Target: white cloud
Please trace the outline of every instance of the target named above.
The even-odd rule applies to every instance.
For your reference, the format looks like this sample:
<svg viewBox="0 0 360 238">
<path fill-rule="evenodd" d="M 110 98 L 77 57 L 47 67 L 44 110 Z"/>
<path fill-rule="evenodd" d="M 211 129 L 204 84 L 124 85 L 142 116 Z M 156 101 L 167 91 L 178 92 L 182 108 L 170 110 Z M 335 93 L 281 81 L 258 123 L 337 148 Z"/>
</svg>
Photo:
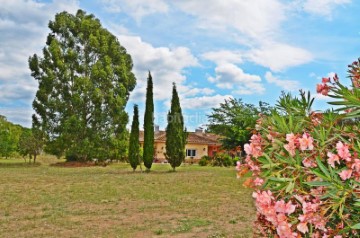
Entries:
<svg viewBox="0 0 360 238">
<path fill-rule="evenodd" d="M 253 75 L 245 73 L 242 69 L 235 65 L 230 63 L 226 63 L 218 65 L 215 69 L 215 73 L 216 73 L 215 77 L 209 77 L 208 80 L 213 83 L 215 83 L 217 87 L 224 89 L 230 89 L 234 92 L 238 94 L 252 94 L 263 93 L 265 89 L 261 83 L 261 78 L 257 75 Z"/>
<path fill-rule="evenodd" d="M 279 0 L 259 0 L 247 1 L 229 0 L 225 1 L 211 0 L 203 1 L 181 0 L 176 0 L 172 2 L 181 9 L 181 10 L 198 18 L 200 26 L 206 29 L 235 29 L 246 36 L 257 39 L 265 36 L 272 35 L 278 28 L 280 24 L 285 18 L 284 6 Z"/>
<path fill-rule="evenodd" d="M 343 5 L 351 3 L 351 0 L 306 0 L 303 4 L 303 9 L 307 12 L 311 13 L 312 14 L 318 15 L 326 17 L 331 18 L 332 15 L 335 9 L 340 6 Z"/>
<path fill-rule="evenodd" d="M 212 61 L 218 64 L 227 63 L 242 63 L 243 61 L 242 57 L 242 53 L 238 51 L 221 50 L 219 51 L 211 51 L 203 54 L 202 57 L 203 59 Z"/>
<path fill-rule="evenodd" d="M 148 15 L 154 14 L 157 13 L 167 13 L 169 8 L 166 2 L 162 0 L 146 0 L 148 1 L 140 0 L 102 0 L 102 2 L 105 6 L 105 9 L 109 12 L 117 13 L 122 12 L 128 14 L 134 18 L 138 22 L 140 22 L 142 18 Z"/>
<path fill-rule="evenodd" d="M 56 13 L 63 11 L 67 11 L 73 13 L 77 10 L 79 6 L 78 2 L 74 0 L 56 1 L 49 3 L 43 3 L 33 0 L 11 0 L 13 1 L 0 0 L 0 73 L 0 105 L 2 106 L 0 113 L 6 116 L 12 121 L 30 126 L 29 121 L 31 121 L 31 109 L 25 110 L 18 105 L 31 105 L 37 86 L 36 81 L 30 77 L 30 71 L 28 68 L 28 57 L 35 53 L 40 53 L 42 48 L 45 46 L 47 32 L 49 32 L 48 25 L 49 20 L 53 19 Z"/>
<path fill-rule="evenodd" d="M 13 123 L 22 125 L 23 126 L 28 127 L 30 128 L 32 124 L 31 114 L 32 116 L 33 110 L 32 111 L 31 107 L 20 107 L 4 108 L 0 107 L 0 115 L 2 115 L 6 116 L 7 120 Z"/>
<path fill-rule="evenodd" d="M 215 94 L 217 95 L 210 96 L 206 96 L 187 98 L 182 98 L 181 101 L 181 105 L 183 109 L 195 109 L 193 110 L 202 109 L 207 109 L 215 107 L 218 107 L 220 103 L 224 102 L 225 99 L 228 99 L 233 97 L 230 95 L 225 95 Z"/>
<path fill-rule="evenodd" d="M 307 63 L 313 60 L 313 55 L 309 52 L 301 48 L 285 44 L 274 42 L 268 42 L 264 44 L 259 48 L 255 48 L 249 51 L 246 55 L 247 59 L 255 63 L 269 68 L 273 71 L 282 71 L 288 68 Z"/>
<path fill-rule="evenodd" d="M 298 81 L 290 80 L 282 80 L 275 76 L 270 72 L 268 70 L 265 75 L 265 80 L 266 78 L 267 82 L 274 84 L 279 87 L 285 90 L 290 91 L 295 91 L 300 89 L 300 84 Z"/>
<path fill-rule="evenodd" d="M 137 86 L 131 96 L 131 100 L 135 102 L 141 102 L 144 100 L 147 82 L 148 70 L 150 70 L 153 79 L 154 87 L 154 98 L 158 100 L 164 100 L 171 97 L 172 89 L 172 82 L 174 82 L 180 87 L 186 80 L 185 72 L 184 70 L 189 67 L 199 66 L 197 58 L 193 56 L 189 49 L 184 47 L 177 47 L 173 48 L 163 47 L 155 47 L 150 44 L 143 41 L 140 37 L 124 35 L 118 35 L 120 43 L 125 47 L 132 57 L 134 64 L 134 71 L 137 78 Z"/>
</svg>

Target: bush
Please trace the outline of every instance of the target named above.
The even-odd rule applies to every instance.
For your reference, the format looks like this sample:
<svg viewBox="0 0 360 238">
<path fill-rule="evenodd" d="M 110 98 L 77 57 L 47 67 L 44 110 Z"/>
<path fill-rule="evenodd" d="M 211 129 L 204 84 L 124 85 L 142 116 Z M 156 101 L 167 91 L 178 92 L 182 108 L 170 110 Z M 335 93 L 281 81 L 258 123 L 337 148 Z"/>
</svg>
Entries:
<svg viewBox="0 0 360 238">
<path fill-rule="evenodd" d="M 295 98 L 288 94 L 283 94 L 278 103 L 276 108 L 269 117 L 262 116 L 257 123 L 256 130 L 249 143 L 244 146 L 247 156 L 244 164 L 237 166 L 239 176 L 251 171 L 253 176 L 247 179 L 243 185 L 255 188 L 253 195 L 257 211 L 256 229 L 261 237 L 359 237 L 360 222 L 360 144 L 359 140 L 360 134 L 359 123 L 343 123 L 344 119 L 358 120 L 360 116 L 360 61 L 355 61 L 349 69 L 352 87 L 348 88 L 342 85 L 336 75 L 332 79 L 323 77 L 323 83 L 317 86 L 317 91 L 338 100 L 330 104 L 342 106 L 337 112 L 329 111 L 322 113 L 311 112 L 311 106 L 314 99 L 302 92 L 300 98 Z"/>
<path fill-rule="evenodd" d="M 198 164 L 201 166 L 207 166 L 208 164 L 209 163 L 207 159 L 202 157 L 199 162 Z"/>
<path fill-rule="evenodd" d="M 225 153 L 218 153 L 220 154 L 216 154 L 212 162 L 212 165 L 215 166 L 222 166 L 226 167 L 234 165 L 233 164 L 233 162 L 231 156 Z"/>
</svg>

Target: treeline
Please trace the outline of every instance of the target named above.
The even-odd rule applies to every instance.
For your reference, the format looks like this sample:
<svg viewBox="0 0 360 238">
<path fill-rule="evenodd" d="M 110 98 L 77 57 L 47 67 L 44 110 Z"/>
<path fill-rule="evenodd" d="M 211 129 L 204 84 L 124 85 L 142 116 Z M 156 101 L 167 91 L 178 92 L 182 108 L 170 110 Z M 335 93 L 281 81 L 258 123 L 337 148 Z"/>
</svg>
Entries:
<svg viewBox="0 0 360 238">
<path fill-rule="evenodd" d="M 7 159 L 9 158 L 22 156 L 25 160 L 27 156 L 29 156 L 29 160 L 33 158 L 34 164 L 37 156 L 41 153 L 43 147 L 43 143 L 42 136 L 40 131 L 36 131 L 8 121 L 5 116 L 0 115 L 0 157 Z"/>
</svg>

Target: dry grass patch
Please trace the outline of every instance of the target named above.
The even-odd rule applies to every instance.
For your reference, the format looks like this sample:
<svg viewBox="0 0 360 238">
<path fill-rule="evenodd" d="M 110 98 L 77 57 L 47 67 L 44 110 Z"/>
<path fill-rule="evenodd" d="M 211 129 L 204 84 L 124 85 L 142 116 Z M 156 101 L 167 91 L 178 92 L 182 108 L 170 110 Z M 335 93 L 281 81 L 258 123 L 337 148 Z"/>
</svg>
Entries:
<svg viewBox="0 0 360 238">
<path fill-rule="evenodd" d="M 235 172 L 233 168 L 200 167 L 195 165 L 179 167 L 177 173 L 169 172 L 170 165 L 155 165 L 150 173 L 131 172 L 130 166 L 125 164 L 115 164 L 105 167 L 88 167 L 72 168 L 52 167 L 40 159 L 41 166 L 0 166 L 0 237 L 64 237 L 251 237 L 252 232 L 251 225 L 255 215 L 250 190 L 243 189 L 241 185 L 242 181 L 235 178 Z M 0 165 L 6 162 L 1 160 Z"/>
</svg>

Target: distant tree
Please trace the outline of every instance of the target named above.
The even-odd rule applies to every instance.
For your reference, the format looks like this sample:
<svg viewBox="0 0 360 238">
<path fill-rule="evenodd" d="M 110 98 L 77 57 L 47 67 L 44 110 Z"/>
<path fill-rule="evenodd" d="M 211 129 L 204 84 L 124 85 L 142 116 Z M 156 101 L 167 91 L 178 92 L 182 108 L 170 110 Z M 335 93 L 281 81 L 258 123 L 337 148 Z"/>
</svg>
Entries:
<svg viewBox="0 0 360 238">
<path fill-rule="evenodd" d="M 102 159 L 108 159 L 112 157 L 115 150 L 123 150 L 127 143 L 123 142 L 128 118 L 125 108 L 130 93 L 135 87 L 135 75 L 131 72 L 133 65 L 131 57 L 121 45 L 115 36 L 101 26 L 101 22 L 92 15 L 88 15 L 80 9 L 75 15 L 64 12 L 55 15 L 55 21 L 50 21 L 49 26 L 51 32 L 47 38 L 46 45 L 43 50 L 43 58 L 35 54 L 29 58 L 29 65 L 32 75 L 40 84 L 33 103 L 33 107 L 36 113 L 33 117 L 33 124 L 46 133 L 47 141 L 46 150 L 58 156 L 65 154 L 67 158 L 78 160 L 88 160 L 93 158 Z"/>
<path fill-rule="evenodd" d="M 165 155 L 174 172 L 176 167 L 179 167 L 185 158 L 185 148 L 187 137 L 186 130 L 184 126 L 184 122 L 182 112 L 178 95 L 175 84 L 174 82 L 173 87 L 171 104 L 171 108 L 168 114 L 167 120 L 168 122 L 166 129 L 166 151 Z"/>
<path fill-rule="evenodd" d="M 154 113 L 153 92 L 153 84 L 151 74 L 149 71 L 148 77 L 146 95 L 146 103 L 145 107 L 144 124 L 144 142 L 143 157 L 143 161 L 147 171 L 151 169 L 152 164 L 154 155 Z"/>
<path fill-rule="evenodd" d="M 29 156 L 29 163 L 32 158 L 34 164 L 36 161 L 37 156 L 41 153 L 44 143 L 44 138 L 43 133 L 42 131 L 35 128 L 31 129 L 24 129 L 19 141 L 19 152 L 23 157 L 28 156 Z"/>
<path fill-rule="evenodd" d="M 0 156 L 5 157 L 6 159 L 13 155 L 17 153 L 18 149 L 18 144 L 20 136 L 24 128 L 22 126 L 14 124 L 8 121 L 7 120 L 5 116 L 0 115 Z"/>
<path fill-rule="evenodd" d="M 139 117 L 138 106 L 134 104 L 134 111 L 132 124 L 131 126 L 131 130 L 129 142 L 128 157 L 130 164 L 134 171 L 135 171 L 138 165 L 140 165 L 140 153 L 139 134 Z"/>
<path fill-rule="evenodd" d="M 251 104 L 243 103 L 241 99 L 236 99 L 230 98 L 223 103 L 222 102 L 218 108 L 212 108 L 212 113 L 208 116 L 209 122 L 208 127 L 208 131 L 222 136 L 221 142 L 224 149 L 228 149 L 230 150 L 240 146 L 243 148 L 244 144 L 248 142 L 252 134 L 252 129 L 254 129 L 258 115 L 260 111 L 257 107 Z M 263 111 L 268 111 L 268 104 L 261 103 L 260 105 Z"/>
</svg>

